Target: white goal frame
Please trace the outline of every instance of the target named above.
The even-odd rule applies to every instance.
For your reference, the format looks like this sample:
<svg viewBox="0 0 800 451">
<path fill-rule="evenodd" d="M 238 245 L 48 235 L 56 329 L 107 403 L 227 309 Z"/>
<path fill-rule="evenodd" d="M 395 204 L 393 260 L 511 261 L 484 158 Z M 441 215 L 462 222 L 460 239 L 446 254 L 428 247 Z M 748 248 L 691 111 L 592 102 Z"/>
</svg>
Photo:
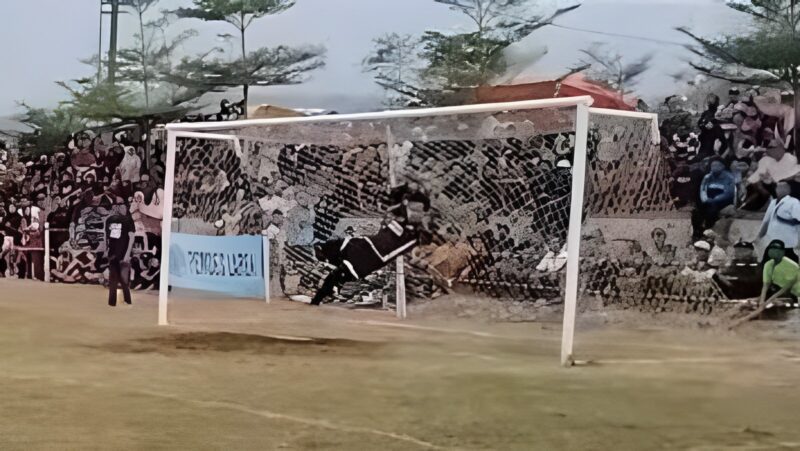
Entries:
<svg viewBox="0 0 800 451">
<path fill-rule="evenodd" d="M 656 113 L 651 113 L 632 111 L 617 110 L 602 108 L 589 108 L 589 115 L 596 115 L 613 116 L 638 119 L 645 119 L 651 121 L 651 134 L 652 144 L 660 144 L 660 134 L 658 116 Z"/>
<path fill-rule="evenodd" d="M 168 325 L 169 248 L 171 236 L 177 138 L 201 138 L 231 141 L 241 155 L 241 144 L 235 131 L 245 127 L 296 124 L 339 122 L 406 118 L 553 108 L 576 107 L 575 134 L 576 138 L 572 171 L 571 199 L 567 241 L 566 287 L 565 292 L 561 355 L 561 363 L 567 367 L 573 364 L 573 344 L 579 277 L 579 261 L 584 189 L 587 161 L 587 147 L 590 107 L 594 100 L 589 96 L 574 97 L 436 108 L 402 110 L 368 113 L 287 118 L 255 119 L 227 122 L 185 123 L 167 124 L 167 151 L 164 194 L 164 213 L 162 221 L 162 252 L 159 293 L 158 325 Z M 397 314 L 400 319 L 406 316 L 405 289 L 402 273 L 398 271 L 397 290 Z M 212 133 L 229 130 L 231 134 Z M 398 267 L 403 263 L 400 257 Z"/>
</svg>

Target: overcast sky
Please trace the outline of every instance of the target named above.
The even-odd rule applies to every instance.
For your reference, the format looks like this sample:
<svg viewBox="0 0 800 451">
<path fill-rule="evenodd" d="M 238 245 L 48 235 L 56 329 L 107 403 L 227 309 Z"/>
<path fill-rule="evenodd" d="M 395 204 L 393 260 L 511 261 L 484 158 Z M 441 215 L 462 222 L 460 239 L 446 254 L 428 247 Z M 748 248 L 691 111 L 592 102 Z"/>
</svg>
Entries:
<svg viewBox="0 0 800 451">
<path fill-rule="evenodd" d="M 382 93 L 361 70 L 360 62 L 372 46 L 372 39 L 386 32 L 419 34 L 428 29 L 445 31 L 462 29 L 468 24 L 463 16 L 431 0 L 298 0 L 295 7 L 280 15 L 259 19 L 248 31 L 249 48 L 280 44 L 324 44 L 327 48 L 327 67 L 314 73 L 310 81 L 298 86 L 255 88 L 251 90 L 251 103 L 268 103 L 293 107 L 334 109 L 341 112 L 366 111 L 381 108 Z M 98 42 L 99 0 L 7 0 L 0 2 L 0 17 L 4 18 L 0 34 L 0 54 L 4 63 L 0 73 L 0 117 L 19 113 L 16 103 L 23 100 L 34 106 L 53 107 L 66 95 L 53 81 L 89 76 L 94 70 L 78 61 L 97 52 Z M 723 0 L 585 0 L 579 9 L 558 19 L 558 25 L 601 32 L 646 37 L 658 41 L 687 42 L 673 27 L 684 25 L 704 36 L 733 31 L 744 26 L 742 15 L 726 7 Z M 638 86 L 641 95 L 647 99 L 664 96 L 680 89 L 668 75 L 688 68 L 685 62 L 691 55 L 678 45 L 549 27 L 538 31 L 509 50 L 511 55 L 523 62 L 514 68 L 515 81 L 532 81 L 557 75 L 580 59 L 579 50 L 597 41 L 605 42 L 631 60 L 650 52 L 655 55 L 653 66 Z M 170 31 L 176 33 L 185 28 L 195 28 L 200 35 L 184 45 L 182 52 L 196 53 L 217 45 L 217 33 L 237 33 L 233 27 L 225 23 L 212 23 L 182 19 Z M 120 24 L 121 45 L 129 43 L 134 30 L 133 17 L 124 17 Z M 189 0 L 162 0 L 157 7 L 161 9 L 188 5 Z M 534 64 L 524 63 L 546 46 L 549 53 Z M 539 0 L 538 4 L 552 7 L 555 3 L 570 4 L 568 0 Z M 226 96 L 237 101 L 240 89 Z"/>
</svg>

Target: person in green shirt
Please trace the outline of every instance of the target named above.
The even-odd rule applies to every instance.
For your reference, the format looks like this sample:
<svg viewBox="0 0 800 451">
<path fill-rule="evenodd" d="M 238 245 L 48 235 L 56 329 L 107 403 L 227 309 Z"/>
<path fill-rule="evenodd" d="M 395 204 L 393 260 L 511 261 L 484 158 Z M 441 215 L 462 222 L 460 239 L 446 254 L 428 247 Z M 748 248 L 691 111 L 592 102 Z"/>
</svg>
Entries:
<svg viewBox="0 0 800 451">
<path fill-rule="evenodd" d="M 774 240 L 767 246 L 767 253 L 769 260 L 765 263 L 763 271 L 763 285 L 759 301 L 762 306 L 764 302 L 772 302 L 779 299 L 789 297 L 795 300 L 800 296 L 800 266 L 790 259 L 785 257 L 786 251 L 783 241 L 779 240 Z"/>
</svg>

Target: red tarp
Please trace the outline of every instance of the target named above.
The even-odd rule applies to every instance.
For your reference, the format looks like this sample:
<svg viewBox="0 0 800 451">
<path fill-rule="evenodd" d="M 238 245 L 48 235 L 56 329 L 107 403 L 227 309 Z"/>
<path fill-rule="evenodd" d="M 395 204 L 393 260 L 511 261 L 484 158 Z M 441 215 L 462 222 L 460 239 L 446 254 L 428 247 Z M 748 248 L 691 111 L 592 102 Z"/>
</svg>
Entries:
<svg viewBox="0 0 800 451">
<path fill-rule="evenodd" d="M 635 100 L 628 99 L 622 100 L 617 93 L 596 83 L 587 80 L 580 74 L 573 74 L 562 81 L 559 90 L 556 81 L 548 81 L 515 85 L 483 86 L 475 89 L 473 103 L 490 103 L 544 99 L 558 97 L 569 97 L 589 95 L 594 99 L 593 107 L 614 109 L 631 111 L 635 110 Z"/>
</svg>

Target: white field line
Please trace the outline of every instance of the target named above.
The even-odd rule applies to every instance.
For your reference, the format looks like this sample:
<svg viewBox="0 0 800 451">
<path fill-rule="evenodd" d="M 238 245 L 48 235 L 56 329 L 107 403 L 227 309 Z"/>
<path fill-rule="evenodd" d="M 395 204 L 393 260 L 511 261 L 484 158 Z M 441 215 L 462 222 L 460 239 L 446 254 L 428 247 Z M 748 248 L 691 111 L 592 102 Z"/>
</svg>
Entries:
<svg viewBox="0 0 800 451">
<path fill-rule="evenodd" d="M 355 427 L 335 424 L 327 420 L 307 418 L 261 409 L 252 408 L 236 403 L 220 401 L 213 401 L 185 398 L 177 395 L 149 390 L 127 389 L 124 392 L 137 394 L 180 402 L 210 409 L 224 409 L 236 411 L 263 418 L 297 423 L 315 427 L 319 427 L 339 432 L 375 435 L 395 440 L 413 444 L 426 449 L 448 449 L 441 446 L 418 439 L 405 434 L 401 434 L 363 427 Z M 7 374 L 0 374 L 2 378 L 14 380 L 29 381 L 47 381 L 62 385 L 75 386 L 109 390 L 115 387 L 109 384 L 95 383 L 88 383 L 69 378 L 59 378 L 43 376 L 27 376 Z"/>
<path fill-rule="evenodd" d="M 496 338 L 506 339 L 510 338 L 494 334 L 482 332 L 453 329 L 431 327 L 414 325 L 410 324 L 378 321 L 371 320 L 363 321 L 350 320 L 347 322 L 354 324 L 361 324 L 375 326 L 400 328 L 405 329 L 426 331 L 456 334 L 463 334 L 476 336 L 484 338 Z M 553 339 L 556 341 L 560 341 L 560 339 Z"/>
<path fill-rule="evenodd" d="M 671 364 L 694 363 L 729 363 L 742 362 L 742 358 L 728 357 L 720 357 L 716 358 L 712 357 L 702 357 L 698 358 L 676 358 L 654 359 L 600 359 L 581 362 L 576 362 L 579 366 L 581 363 L 596 364 Z"/>
<path fill-rule="evenodd" d="M 561 341 L 560 337 L 554 337 L 541 336 L 533 338 L 525 337 L 514 337 L 474 331 L 414 325 L 406 323 L 396 323 L 370 320 L 366 321 L 349 320 L 348 323 L 382 327 L 390 327 L 411 330 L 452 334 L 458 334 L 510 341 L 525 341 L 532 340 L 540 342 L 544 341 L 557 342 Z M 592 359 L 588 361 L 579 359 L 576 360 L 576 366 L 591 364 L 649 364 L 672 363 L 723 363 L 749 361 L 758 361 L 762 359 L 752 359 L 739 356 L 727 356 L 725 357 L 699 357 L 652 359 Z M 591 345 L 663 349 L 667 350 L 691 352 L 696 349 L 688 346 L 680 346 L 652 343 L 610 342 L 606 340 L 601 341 L 593 340 Z M 800 356 L 796 355 L 784 356 L 785 361 L 800 362 Z M 765 357 L 764 360 L 775 361 L 770 357 Z"/>
</svg>

